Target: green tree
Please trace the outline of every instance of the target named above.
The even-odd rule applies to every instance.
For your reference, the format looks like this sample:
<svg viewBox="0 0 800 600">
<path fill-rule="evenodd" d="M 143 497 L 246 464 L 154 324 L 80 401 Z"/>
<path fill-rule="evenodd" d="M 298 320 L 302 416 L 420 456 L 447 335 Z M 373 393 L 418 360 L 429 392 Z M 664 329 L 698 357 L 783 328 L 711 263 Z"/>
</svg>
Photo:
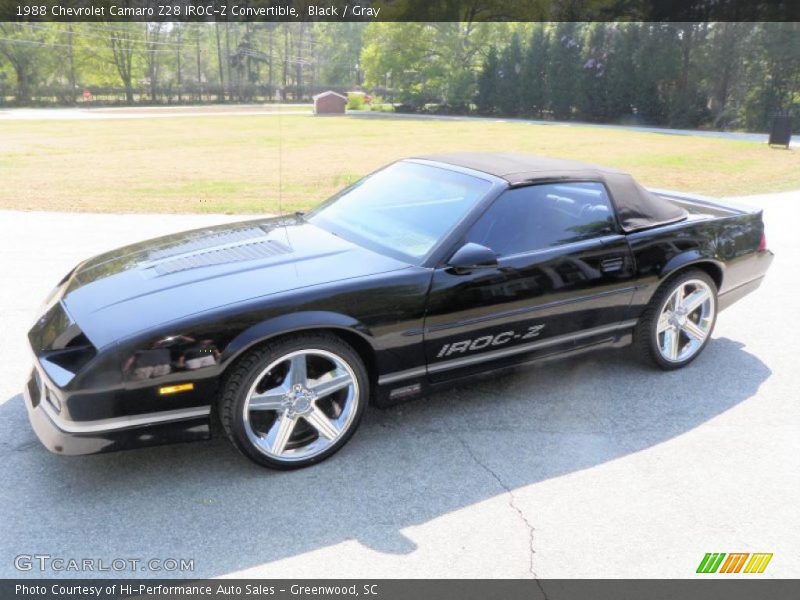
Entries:
<svg viewBox="0 0 800 600">
<path fill-rule="evenodd" d="M 548 54 L 549 60 L 546 73 L 548 84 L 550 105 L 554 118 L 561 120 L 572 118 L 572 112 L 575 105 L 578 86 L 579 65 L 580 57 L 579 30 L 578 24 L 571 22 L 557 24 L 550 39 Z"/>
<path fill-rule="evenodd" d="M 366 85 L 373 88 L 389 79 L 393 88 L 398 90 L 397 97 L 399 101 L 416 107 L 420 107 L 435 97 L 431 88 L 438 85 L 433 79 L 428 49 L 431 43 L 431 30 L 425 23 L 401 23 L 375 22 L 369 24 L 364 32 L 364 43 L 361 55 L 361 67 L 364 72 Z"/>
<path fill-rule="evenodd" d="M 696 127 L 707 118 L 707 98 L 700 79 L 697 56 L 704 51 L 708 24 L 704 23 L 673 24 L 672 28 L 677 39 L 679 55 L 679 66 L 672 96 L 669 100 L 669 125 L 673 127 Z"/>
<path fill-rule="evenodd" d="M 46 27 L 39 26 L 34 28 L 22 23 L 0 23 L 0 54 L 7 59 L 11 66 L 15 77 L 15 99 L 18 104 L 26 104 L 31 100 L 31 96 L 37 85 L 41 83 L 42 75 L 42 64 L 48 53 L 54 47 L 54 43 Z M 67 45 L 60 45 L 62 51 Z"/>
<path fill-rule="evenodd" d="M 164 50 L 165 46 L 160 43 L 163 41 L 162 36 L 165 32 L 165 24 L 156 21 L 156 23 L 144 23 L 144 50 L 143 54 L 150 91 L 151 101 L 156 102 L 159 89 L 159 80 L 162 64 L 161 55 Z"/>
<path fill-rule="evenodd" d="M 318 23 L 317 44 L 319 48 L 319 71 L 318 82 L 323 85 L 351 87 L 356 85 L 356 69 L 359 64 L 364 32 L 366 25 L 358 22 L 346 23 L 326 23 Z M 383 81 L 376 84 L 380 87 L 388 87 L 387 80 L 391 77 L 390 73 Z"/>
<path fill-rule="evenodd" d="M 635 67 L 636 77 L 634 89 L 634 108 L 638 117 L 646 124 L 667 125 L 669 116 L 669 93 L 676 79 L 679 66 L 679 58 L 674 31 L 670 25 L 655 23 L 644 23 L 640 29 L 635 54 Z"/>
<path fill-rule="evenodd" d="M 479 113 L 487 115 L 495 113 L 497 111 L 499 99 L 498 94 L 500 81 L 499 72 L 500 63 L 498 54 L 495 46 L 491 46 L 485 60 L 477 81 L 477 87 L 476 104 Z"/>
<path fill-rule="evenodd" d="M 605 121 L 609 118 L 608 85 L 608 63 L 610 57 L 608 27 L 605 23 L 591 23 L 587 28 L 584 35 L 584 41 L 580 60 L 581 64 L 578 82 L 577 107 L 581 118 L 590 121 Z"/>
<path fill-rule="evenodd" d="M 614 26 L 608 31 L 609 43 L 609 53 L 606 72 L 607 84 L 607 94 L 606 98 L 607 118 L 612 121 L 627 120 L 633 113 L 635 103 L 637 84 L 635 59 L 636 49 L 639 39 L 640 25 L 636 23 L 626 23 Z"/>
<path fill-rule="evenodd" d="M 533 27 L 530 39 L 524 54 L 522 73 L 520 84 L 522 96 L 523 114 L 534 114 L 541 118 L 548 103 L 548 92 L 546 75 L 548 60 L 548 37 L 544 24 L 536 23 Z"/>
<path fill-rule="evenodd" d="M 502 36 L 507 26 L 503 24 L 470 22 L 442 23 L 370 23 L 364 33 L 364 44 L 361 56 L 361 64 L 365 74 L 366 87 L 375 87 L 386 81 L 388 74 L 401 101 L 418 108 L 427 103 L 437 103 L 462 111 L 467 109 L 475 93 L 475 73 L 480 68 L 481 58 L 493 41 Z"/>
<path fill-rule="evenodd" d="M 137 65 L 135 61 L 141 49 L 141 31 L 137 23 L 121 23 L 114 23 L 114 29 L 107 29 L 107 42 L 111 50 L 114 64 L 125 89 L 127 103 L 132 104 L 134 100 L 134 88 L 133 84 L 135 75 L 134 70 Z"/>
<path fill-rule="evenodd" d="M 710 31 L 708 46 L 702 66 L 704 77 L 708 84 L 709 103 L 713 125 L 724 129 L 735 123 L 742 95 L 745 70 L 743 66 L 746 48 L 752 44 L 752 38 L 757 26 L 752 23 L 725 22 L 712 24 Z"/>
<path fill-rule="evenodd" d="M 343 89 L 357 85 L 415 106 L 469 113 L 475 101 L 480 113 L 548 116 L 614 122 L 631 118 L 658 125 L 736 127 L 764 131 L 777 111 L 793 111 L 800 130 L 800 23 L 532 23 L 482 22 L 483 16 L 509 17 L 507 3 L 502 0 L 476 0 L 468 4 L 448 3 L 448 23 L 184 23 L 180 24 L 106 23 L 0 23 L 0 102 L 11 96 L 18 105 L 40 102 L 74 103 L 83 87 L 112 102 L 122 93 L 128 102 L 184 101 L 191 87 L 199 100 L 239 97 L 275 98 L 269 91 L 282 86 L 300 98 L 323 86 Z M 397 0 L 411 10 L 429 10 L 430 2 Z M 567 19 L 575 0 L 549 16 Z"/>
<path fill-rule="evenodd" d="M 523 99 L 523 88 L 521 84 L 523 64 L 523 53 L 518 33 L 516 31 L 512 36 L 511 41 L 502 54 L 500 60 L 500 75 L 498 95 L 498 106 L 501 113 L 510 116 L 518 116 L 523 113 L 524 108 Z"/>
<path fill-rule="evenodd" d="M 755 43 L 751 46 L 748 56 L 748 92 L 742 105 L 742 121 L 748 129 L 765 130 L 769 128 L 772 116 L 776 113 L 787 111 L 794 114 L 795 126 L 800 128 L 800 42 L 800 23 L 762 23 L 754 36 Z"/>
</svg>

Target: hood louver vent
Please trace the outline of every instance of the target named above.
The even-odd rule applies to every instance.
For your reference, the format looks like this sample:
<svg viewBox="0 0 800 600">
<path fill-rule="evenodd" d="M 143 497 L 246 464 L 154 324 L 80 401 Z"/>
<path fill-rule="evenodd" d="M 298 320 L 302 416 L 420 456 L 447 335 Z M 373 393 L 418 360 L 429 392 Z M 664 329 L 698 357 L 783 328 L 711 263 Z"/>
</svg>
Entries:
<svg viewBox="0 0 800 600">
<path fill-rule="evenodd" d="M 199 251 L 210 250 L 238 243 L 249 241 L 259 241 L 264 239 L 268 231 L 260 227 L 249 226 L 226 230 L 216 233 L 209 233 L 202 231 L 198 233 L 190 232 L 186 234 L 186 238 L 179 243 L 149 251 L 147 256 L 151 261 L 156 262 L 181 255 L 192 254 Z"/>
<path fill-rule="evenodd" d="M 260 259 L 289 254 L 292 250 L 281 242 L 263 237 L 254 239 L 251 235 L 243 240 L 213 247 L 209 249 L 200 249 L 165 258 L 151 262 L 148 266 L 159 276 L 197 268 L 229 263 Z"/>
</svg>

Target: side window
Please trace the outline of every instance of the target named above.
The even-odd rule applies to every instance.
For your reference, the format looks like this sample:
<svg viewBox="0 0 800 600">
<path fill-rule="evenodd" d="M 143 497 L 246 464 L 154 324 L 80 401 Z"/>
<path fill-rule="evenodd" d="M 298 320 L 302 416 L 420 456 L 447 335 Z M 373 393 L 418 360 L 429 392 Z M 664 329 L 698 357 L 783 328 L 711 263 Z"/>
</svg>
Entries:
<svg viewBox="0 0 800 600">
<path fill-rule="evenodd" d="M 604 186 L 595 182 L 533 185 L 509 190 L 502 194 L 472 227 L 465 240 L 489 247 L 501 256 L 522 253 L 605 235 L 615 231 L 614 217 L 609 197 Z"/>
</svg>

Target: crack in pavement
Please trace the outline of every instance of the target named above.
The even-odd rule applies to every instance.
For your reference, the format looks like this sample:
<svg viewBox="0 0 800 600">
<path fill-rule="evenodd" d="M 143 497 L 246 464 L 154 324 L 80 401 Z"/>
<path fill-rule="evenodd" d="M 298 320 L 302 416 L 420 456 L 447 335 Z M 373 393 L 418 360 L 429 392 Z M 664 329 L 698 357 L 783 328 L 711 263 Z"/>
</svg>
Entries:
<svg viewBox="0 0 800 600">
<path fill-rule="evenodd" d="M 534 537 L 535 529 L 520 507 L 516 503 L 517 499 L 512 488 L 505 483 L 498 474 L 485 463 L 481 461 L 472 449 L 463 438 L 454 434 L 456 438 L 465 449 L 475 464 L 479 466 L 494 479 L 507 494 L 509 507 L 515 512 L 525 525 L 528 531 L 529 537 L 529 572 L 532 578 L 536 580 L 543 597 L 547 600 L 547 597 L 534 569 L 534 556 L 536 552 L 534 546 Z"/>
</svg>

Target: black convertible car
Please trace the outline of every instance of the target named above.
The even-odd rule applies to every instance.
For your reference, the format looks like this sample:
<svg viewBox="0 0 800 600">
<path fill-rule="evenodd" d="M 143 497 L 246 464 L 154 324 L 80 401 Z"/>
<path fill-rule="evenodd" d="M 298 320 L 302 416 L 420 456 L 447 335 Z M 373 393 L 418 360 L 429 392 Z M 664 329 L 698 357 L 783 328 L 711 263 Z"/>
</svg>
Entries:
<svg viewBox="0 0 800 600">
<path fill-rule="evenodd" d="M 384 406 L 469 376 L 543 359 L 634 342 L 643 356 L 662 369 L 679 369 L 695 359 L 710 339 L 718 312 L 759 286 L 774 256 L 766 247 L 761 212 L 679 194 L 648 191 L 624 173 L 585 164 L 513 154 L 457 154 L 406 159 L 383 168 L 333 197 L 308 214 L 255 220 L 186 232 L 128 246 L 87 260 L 68 273 L 51 294 L 28 336 L 36 361 L 24 394 L 33 428 L 46 447 L 60 454 L 82 454 L 207 438 L 217 414 L 230 441 L 249 458 L 269 467 L 294 468 L 316 463 L 337 451 L 354 434 L 368 401 Z"/>
</svg>

